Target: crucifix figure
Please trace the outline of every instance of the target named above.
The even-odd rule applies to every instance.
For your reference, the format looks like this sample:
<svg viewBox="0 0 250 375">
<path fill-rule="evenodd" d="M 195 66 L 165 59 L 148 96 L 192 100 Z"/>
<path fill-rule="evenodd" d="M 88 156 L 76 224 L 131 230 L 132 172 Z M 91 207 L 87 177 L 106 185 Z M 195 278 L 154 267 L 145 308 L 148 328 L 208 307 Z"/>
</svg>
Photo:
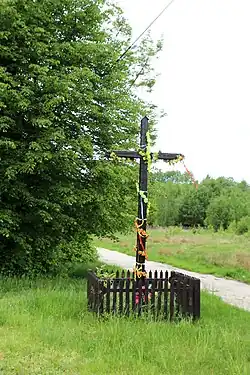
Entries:
<svg viewBox="0 0 250 375">
<path fill-rule="evenodd" d="M 120 158 L 133 159 L 139 159 L 140 161 L 139 183 L 138 202 L 137 232 L 136 260 L 136 277 L 138 278 L 142 277 L 143 279 L 146 275 L 145 265 L 146 255 L 146 242 L 147 214 L 148 198 L 147 200 L 148 190 L 148 161 L 146 156 L 147 154 L 148 142 L 147 138 L 148 128 L 148 118 L 144 117 L 141 122 L 140 139 L 140 152 L 132 151 L 113 151 L 108 153 L 107 156 L 114 154 Z M 177 160 L 178 158 L 182 159 L 185 157 L 181 154 L 157 152 L 157 160 L 172 161 Z M 149 157 L 153 160 L 153 153 L 150 153 Z"/>
</svg>

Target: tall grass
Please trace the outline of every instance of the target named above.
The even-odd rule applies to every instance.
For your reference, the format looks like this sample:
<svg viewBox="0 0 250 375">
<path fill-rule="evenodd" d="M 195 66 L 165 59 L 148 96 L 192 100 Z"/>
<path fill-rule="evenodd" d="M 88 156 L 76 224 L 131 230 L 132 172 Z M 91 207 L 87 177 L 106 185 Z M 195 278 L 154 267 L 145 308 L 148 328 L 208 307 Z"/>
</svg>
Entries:
<svg viewBox="0 0 250 375">
<path fill-rule="evenodd" d="M 237 236 L 233 234 L 222 232 L 215 233 L 201 229 L 186 231 L 178 228 L 161 228 L 149 230 L 148 249 L 149 260 L 167 263 L 174 266 L 196 272 L 212 274 L 223 277 L 226 277 L 250 283 L 250 236 Z M 125 236 L 118 235 L 118 241 L 114 242 L 110 239 L 95 239 L 95 246 L 102 247 L 112 250 L 120 251 L 129 255 L 134 255 L 133 249 L 135 242 L 135 233 L 133 232 Z"/>
<path fill-rule="evenodd" d="M 185 322 L 174 324 L 167 322 L 149 322 L 151 321 L 112 318 L 98 319 L 86 310 L 86 281 L 80 278 L 68 279 L 57 278 L 32 280 L 24 279 L 0 279 L 0 373 L 4 375 L 22 374 L 27 375 L 56 375 L 60 374 L 81 375 L 118 375 L 133 374 L 192 375 L 198 373 L 202 375 L 250 375 L 250 314 L 227 305 L 214 296 L 202 293 L 202 320 L 196 324 Z"/>
</svg>

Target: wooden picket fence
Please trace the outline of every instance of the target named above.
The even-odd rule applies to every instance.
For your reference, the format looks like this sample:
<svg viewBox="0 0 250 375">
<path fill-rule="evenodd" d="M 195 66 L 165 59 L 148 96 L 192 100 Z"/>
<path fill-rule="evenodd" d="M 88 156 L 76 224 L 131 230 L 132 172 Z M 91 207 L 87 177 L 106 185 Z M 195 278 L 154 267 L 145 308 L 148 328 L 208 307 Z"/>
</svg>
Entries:
<svg viewBox="0 0 250 375">
<path fill-rule="evenodd" d="M 165 273 L 154 271 L 154 277 L 151 271 L 145 280 L 136 280 L 133 273 L 122 271 L 121 273 L 117 270 L 115 278 L 105 278 L 99 277 L 93 272 L 89 270 L 88 275 L 87 295 L 88 299 L 88 309 L 98 315 L 109 314 L 116 314 L 128 316 L 132 315 L 134 316 L 149 315 L 155 318 L 163 318 L 171 321 L 186 318 L 190 318 L 194 320 L 200 319 L 200 280 L 183 274 L 172 271 L 170 277 L 167 271 Z"/>
</svg>

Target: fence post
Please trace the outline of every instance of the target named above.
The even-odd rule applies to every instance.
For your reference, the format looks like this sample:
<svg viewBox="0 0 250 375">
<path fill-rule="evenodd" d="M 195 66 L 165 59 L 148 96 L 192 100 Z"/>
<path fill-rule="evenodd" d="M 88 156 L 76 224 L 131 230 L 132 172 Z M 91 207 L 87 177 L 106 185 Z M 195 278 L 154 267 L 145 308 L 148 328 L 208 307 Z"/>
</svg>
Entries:
<svg viewBox="0 0 250 375">
<path fill-rule="evenodd" d="M 200 317 L 200 281 L 201 280 L 198 279 L 194 280 L 194 293 L 193 291 L 194 299 L 194 320 L 198 320 Z"/>
</svg>

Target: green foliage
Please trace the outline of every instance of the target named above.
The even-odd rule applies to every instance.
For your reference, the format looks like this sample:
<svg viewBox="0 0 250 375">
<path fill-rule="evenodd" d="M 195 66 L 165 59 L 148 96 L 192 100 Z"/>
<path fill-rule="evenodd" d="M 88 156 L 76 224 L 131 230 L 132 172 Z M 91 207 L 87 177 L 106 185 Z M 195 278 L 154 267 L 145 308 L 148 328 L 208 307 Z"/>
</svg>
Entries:
<svg viewBox="0 0 250 375">
<path fill-rule="evenodd" d="M 202 189 L 198 191 L 192 186 L 188 186 L 188 187 L 184 192 L 180 199 L 179 218 L 179 222 L 185 226 L 195 226 L 202 225 L 204 221 L 206 214 L 206 196 L 204 196 L 204 190 Z"/>
<path fill-rule="evenodd" d="M 224 189 L 220 195 L 212 199 L 210 203 L 208 208 L 207 213 L 206 223 L 212 225 L 215 230 L 218 230 L 221 226 L 224 230 L 229 227 L 230 223 L 235 221 L 237 226 L 238 221 L 248 213 L 247 207 L 246 203 L 250 196 L 245 194 L 236 187 L 228 189 Z"/>
<path fill-rule="evenodd" d="M 153 198 L 150 200 L 152 204 L 149 217 L 149 222 L 155 225 L 164 226 L 174 226 L 178 222 L 179 202 L 178 195 L 179 197 L 179 186 L 175 185 L 170 181 L 166 183 L 162 182 L 154 182 L 149 191 L 149 196 Z"/>
<path fill-rule="evenodd" d="M 114 279 L 116 277 L 116 273 L 112 270 L 107 269 L 106 265 L 101 265 L 100 267 L 96 267 L 95 273 L 98 278 L 107 279 Z"/>
<path fill-rule="evenodd" d="M 227 196 L 218 196 L 213 199 L 210 203 L 208 208 L 207 213 L 206 223 L 210 225 L 214 228 L 217 232 L 220 228 L 227 229 L 229 225 L 233 218 L 232 207 L 231 202 L 229 201 Z"/>
<path fill-rule="evenodd" d="M 159 43 L 155 48 L 148 37 L 143 40 L 143 51 L 130 51 L 117 64 L 117 60 L 131 42 L 131 29 L 124 19 L 120 8 L 101 0 L 6 0 L 0 3 L 0 162 L 0 271 L 17 273 L 46 272 L 63 262 L 86 260 L 86 251 L 91 235 L 106 235 L 128 228 L 133 210 L 134 176 L 134 166 L 116 165 L 104 160 L 104 154 L 109 149 L 134 147 L 140 118 L 147 113 L 154 120 L 155 112 L 153 106 L 144 102 L 137 97 L 132 86 L 134 79 L 143 65 L 144 69 L 136 84 L 153 87 L 153 74 L 150 64 L 151 59 L 161 47 Z M 80 233 L 83 248 L 78 246 Z"/>
<path fill-rule="evenodd" d="M 158 226 L 182 225 L 189 227 L 212 227 L 215 231 L 228 229 L 237 234 L 241 234 L 248 231 L 248 217 L 250 217 L 250 186 L 244 181 L 238 183 L 230 178 L 223 178 L 213 179 L 208 176 L 199 184 L 198 190 L 195 189 L 187 175 L 179 172 L 166 172 L 156 171 L 151 177 L 151 193 L 153 205 L 153 210 L 150 217 L 150 224 Z"/>
<path fill-rule="evenodd" d="M 191 185 L 192 181 L 191 178 L 188 173 L 185 172 L 183 175 L 180 171 L 171 171 L 163 172 L 160 170 L 155 170 L 155 171 L 152 176 L 152 180 L 154 181 L 161 182 L 168 182 L 170 181 L 176 184 L 181 184 L 190 183 Z"/>
<path fill-rule="evenodd" d="M 235 233 L 239 235 L 245 234 L 250 232 L 250 216 L 243 216 L 239 221 L 236 226 Z"/>
<path fill-rule="evenodd" d="M 71 263 L 76 264 L 80 259 L 84 264 L 89 264 L 95 261 L 97 256 L 96 248 L 92 244 L 90 238 L 82 233 L 76 237 L 77 238 L 70 242 L 66 241 L 63 242 L 58 245 L 57 262 L 60 255 L 61 263 L 64 264 Z"/>
</svg>

